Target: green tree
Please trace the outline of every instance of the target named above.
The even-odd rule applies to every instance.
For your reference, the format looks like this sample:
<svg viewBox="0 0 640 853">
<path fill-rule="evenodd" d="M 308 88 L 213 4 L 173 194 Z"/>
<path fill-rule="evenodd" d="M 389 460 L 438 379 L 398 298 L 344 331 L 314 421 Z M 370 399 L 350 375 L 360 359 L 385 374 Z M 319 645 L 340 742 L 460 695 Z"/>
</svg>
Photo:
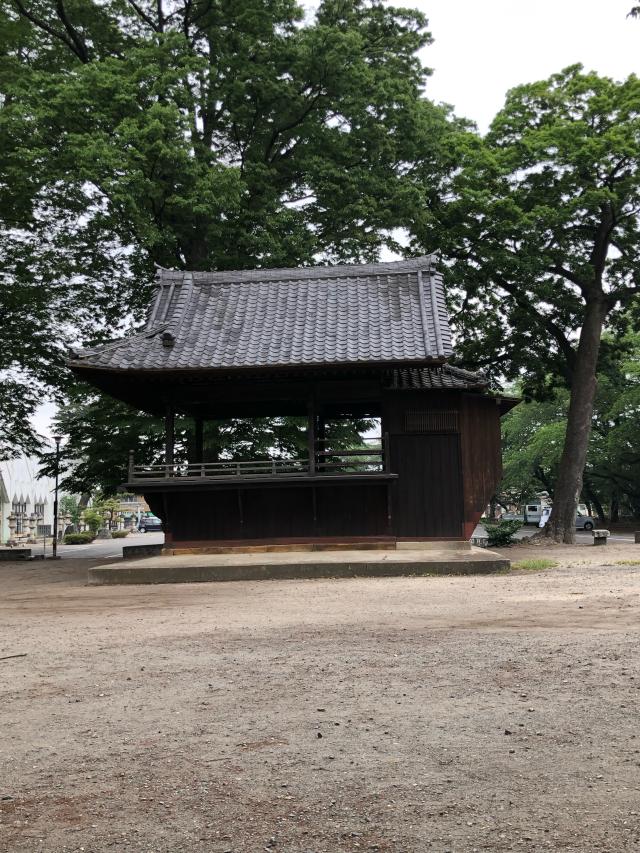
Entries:
<svg viewBox="0 0 640 853">
<path fill-rule="evenodd" d="M 502 419 L 503 477 L 496 496 L 499 502 L 505 506 L 511 503 L 522 504 L 535 497 L 537 492 L 547 491 L 553 499 L 558 466 L 563 445 L 568 399 L 568 394 L 560 389 L 552 398 L 541 402 L 533 401 L 522 403 Z"/>
<path fill-rule="evenodd" d="M 524 381 L 525 393 L 541 398 L 559 383 L 571 389 L 563 451 L 559 463 L 550 533 L 562 541 L 574 541 L 574 516 L 586 460 L 598 364 L 615 355 L 608 343 L 601 345 L 602 328 L 621 326 L 631 314 L 622 312 L 638 299 L 640 259 L 640 82 L 634 75 L 621 84 L 573 66 L 545 81 L 512 89 L 485 139 L 473 134 L 452 134 L 448 142 L 454 167 L 444 193 L 430 194 L 416 217 L 414 249 L 439 245 L 450 265 L 450 291 L 461 348 L 468 364 L 491 365 L 495 373 Z"/>
<path fill-rule="evenodd" d="M 427 73 L 417 54 L 431 40 L 422 14 L 371 0 L 322 0 L 313 19 L 305 20 L 302 5 L 292 0 L 177 0 L 0 0 L 0 262 L 5 280 L 0 291 L 4 343 L 0 371 L 15 371 L 20 382 L 3 390 L 14 401 L 3 426 L 7 444 L 28 442 L 25 416 L 43 390 L 64 389 L 70 380 L 61 367 L 69 343 L 94 343 L 121 332 L 132 318 L 140 319 L 150 293 L 154 263 L 173 268 L 222 269 L 305 264 L 321 259 L 373 259 L 384 244 L 394 247 L 393 232 L 417 197 L 407 166 L 421 157 L 427 162 L 445 123 L 444 113 L 422 97 Z M 18 406 L 20 384 L 37 389 Z"/>
<path fill-rule="evenodd" d="M 60 515 L 70 515 L 72 524 L 77 526 L 81 521 L 82 508 L 78 499 L 72 495 L 63 495 L 60 500 Z"/>
<path fill-rule="evenodd" d="M 120 499 L 116 496 L 106 496 L 98 494 L 94 501 L 92 507 L 95 511 L 100 513 L 107 522 L 107 530 L 117 529 L 117 523 L 120 513 L 120 508 L 121 504 Z"/>
<path fill-rule="evenodd" d="M 82 520 L 94 536 L 103 527 L 104 519 L 100 510 L 93 507 L 89 507 L 82 512 Z"/>
<path fill-rule="evenodd" d="M 599 372 L 581 496 L 603 524 L 617 521 L 620 513 L 640 518 L 640 453 L 637 446 L 640 433 L 640 334 L 630 334 L 620 341 L 626 352 L 620 361 L 610 363 Z M 544 489 L 554 500 L 560 464 L 569 403 L 569 392 L 559 387 L 549 399 L 522 403 L 505 417 L 502 425 L 504 474 L 496 498 L 503 504 L 510 502 L 522 503 Z"/>
<path fill-rule="evenodd" d="M 101 494 L 108 497 L 117 494 L 127 479 L 127 464 L 129 451 L 133 451 L 136 464 L 145 465 L 164 462 L 165 421 L 135 410 L 80 383 L 70 393 L 70 399 L 57 415 L 54 422 L 55 430 L 66 437 L 61 453 L 62 487 L 75 494 Z M 304 457 L 307 452 L 306 418 L 238 418 L 226 421 L 206 421 L 204 427 L 204 461 L 217 461 L 227 459 L 238 461 Z M 326 427 L 326 437 L 332 449 L 344 449 L 360 445 L 362 435 L 373 427 L 374 421 L 361 418 L 353 420 L 329 421 Z M 175 427 L 175 462 L 192 461 L 194 426 L 190 419 L 177 416 Z M 51 476 L 55 470 L 55 452 L 41 453 L 42 472 Z"/>
</svg>

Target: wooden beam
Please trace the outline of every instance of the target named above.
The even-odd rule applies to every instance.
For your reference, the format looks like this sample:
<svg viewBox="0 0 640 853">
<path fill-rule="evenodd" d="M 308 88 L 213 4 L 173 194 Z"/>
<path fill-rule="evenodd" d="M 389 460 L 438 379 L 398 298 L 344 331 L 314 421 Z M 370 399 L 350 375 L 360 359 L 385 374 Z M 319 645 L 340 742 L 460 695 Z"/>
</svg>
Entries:
<svg viewBox="0 0 640 853">
<path fill-rule="evenodd" d="M 195 437 L 194 458 L 195 463 L 203 463 L 203 418 L 199 416 L 196 416 L 194 426 Z"/>
<path fill-rule="evenodd" d="M 315 402 L 313 398 L 310 398 L 308 402 L 308 449 L 309 471 L 310 475 L 314 475 L 316 470 L 315 461 L 315 455 L 316 451 L 315 442 L 315 420 L 316 416 L 315 409 Z"/>
<path fill-rule="evenodd" d="M 326 420 L 324 412 L 318 414 L 317 419 L 317 444 L 318 446 L 316 455 L 316 459 L 318 463 L 322 462 L 326 451 Z"/>
<path fill-rule="evenodd" d="M 165 411 L 165 464 L 169 465 L 173 465 L 174 461 L 175 426 L 175 413 L 171 404 L 167 404 Z"/>
</svg>

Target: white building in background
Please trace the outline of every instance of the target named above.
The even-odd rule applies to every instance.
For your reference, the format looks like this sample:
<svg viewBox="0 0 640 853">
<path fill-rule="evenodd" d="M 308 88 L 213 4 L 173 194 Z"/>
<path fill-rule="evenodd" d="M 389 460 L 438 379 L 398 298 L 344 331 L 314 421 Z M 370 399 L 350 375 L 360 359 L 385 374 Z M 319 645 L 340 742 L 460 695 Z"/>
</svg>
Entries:
<svg viewBox="0 0 640 853">
<path fill-rule="evenodd" d="M 24 542 L 52 535 L 54 495 L 55 482 L 53 478 L 38 476 L 40 464 L 35 458 L 21 456 L 14 459 L 0 461 L 0 544 L 4 545 L 11 541 Z M 64 494 L 59 490 L 59 500 Z"/>
</svg>

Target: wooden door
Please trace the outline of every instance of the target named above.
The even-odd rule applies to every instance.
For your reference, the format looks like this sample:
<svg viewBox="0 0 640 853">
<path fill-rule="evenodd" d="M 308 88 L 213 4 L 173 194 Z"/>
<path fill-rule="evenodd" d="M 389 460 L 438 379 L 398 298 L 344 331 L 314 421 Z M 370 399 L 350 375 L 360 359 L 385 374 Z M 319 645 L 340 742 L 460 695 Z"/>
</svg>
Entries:
<svg viewBox="0 0 640 853">
<path fill-rule="evenodd" d="M 391 470 L 399 475 L 395 485 L 392 512 L 395 535 L 399 537 L 462 537 L 463 501 L 459 434 L 404 434 L 391 436 Z"/>
</svg>

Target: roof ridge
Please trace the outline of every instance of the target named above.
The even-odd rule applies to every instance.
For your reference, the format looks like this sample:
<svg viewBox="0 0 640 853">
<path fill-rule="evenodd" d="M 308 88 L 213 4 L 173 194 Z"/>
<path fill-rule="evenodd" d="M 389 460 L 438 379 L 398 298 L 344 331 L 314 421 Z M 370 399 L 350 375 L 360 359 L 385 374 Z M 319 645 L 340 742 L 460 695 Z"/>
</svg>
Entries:
<svg viewBox="0 0 640 853">
<path fill-rule="evenodd" d="M 206 272 L 169 270 L 158 268 L 157 279 L 160 284 L 184 280 L 190 274 L 194 283 L 247 283 L 255 281 L 284 280 L 322 279 L 343 278 L 349 276 L 356 277 L 380 274 L 391 275 L 430 269 L 437 263 L 437 255 L 432 253 L 421 257 L 403 259 L 396 261 L 361 264 L 320 265 L 305 267 L 265 268 L 246 270 L 212 271 Z"/>
</svg>

